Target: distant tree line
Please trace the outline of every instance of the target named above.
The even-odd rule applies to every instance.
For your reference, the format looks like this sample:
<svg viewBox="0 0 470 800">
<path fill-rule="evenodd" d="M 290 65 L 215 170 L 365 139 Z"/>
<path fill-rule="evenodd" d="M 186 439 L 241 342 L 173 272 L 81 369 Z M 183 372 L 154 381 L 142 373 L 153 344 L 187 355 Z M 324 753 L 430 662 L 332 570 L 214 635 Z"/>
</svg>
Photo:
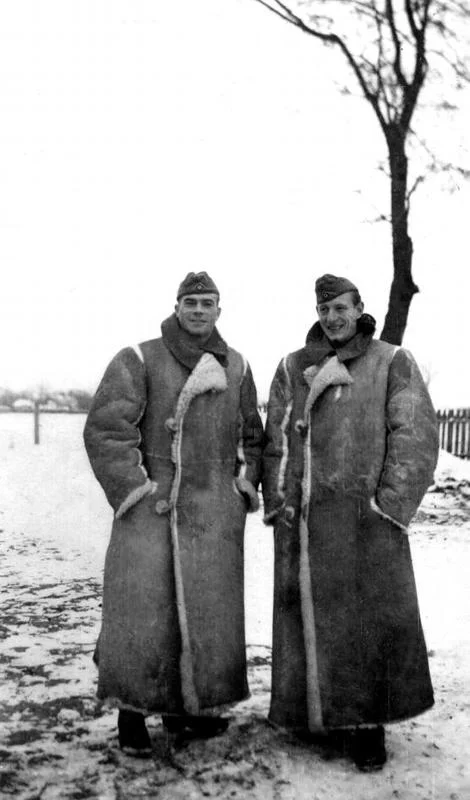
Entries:
<svg viewBox="0 0 470 800">
<path fill-rule="evenodd" d="M 33 410 L 35 403 L 39 403 L 40 410 L 47 412 L 59 412 L 82 413 L 89 410 L 93 396 L 90 392 L 79 389 L 73 389 L 64 391 L 40 389 L 28 389 L 16 391 L 6 388 L 0 388 L 0 411 L 29 411 Z"/>
<path fill-rule="evenodd" d="M 39 403 L 40 410 L 47 412 L 65 412 L 84 413 L 89 411 L 94 394 L 85 390 L 75 389 L 62 391 L 43 389 L 26 389 L 18 391 L 0 387 L 0 412 L 17 411 L 32 411 L 35 403 Z M 267 401 L 261 399 L 258 404 L 259 411 L 266 413 L 267 409 Z"/>
</svg>

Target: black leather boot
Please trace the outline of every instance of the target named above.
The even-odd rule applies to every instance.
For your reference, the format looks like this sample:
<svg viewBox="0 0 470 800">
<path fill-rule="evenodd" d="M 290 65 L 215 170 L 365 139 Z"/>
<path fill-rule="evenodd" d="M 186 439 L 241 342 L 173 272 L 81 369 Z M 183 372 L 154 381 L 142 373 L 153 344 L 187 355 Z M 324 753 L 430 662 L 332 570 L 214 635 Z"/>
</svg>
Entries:
<svg viewBox="0 0 470 800">
<path fill-rule="evenodd" d="M 387 759 L 385 744 L 385 734 L 383 726 L 370 727 L 372 728 L 358 728 L 351 736 L 350 754 L 358 768 L 362 771 L 367 772 L 381 770 Z"/>
<path fill-rule="evenodd" d="M 152 751 L 150 738 L 145 723 L 145 719 L 143 714 L 129 710 L 121 709 L 118 715 L 118 731 L 120 748 L 128 755 L 139 757 L 148 757 Z"/>
</svg>

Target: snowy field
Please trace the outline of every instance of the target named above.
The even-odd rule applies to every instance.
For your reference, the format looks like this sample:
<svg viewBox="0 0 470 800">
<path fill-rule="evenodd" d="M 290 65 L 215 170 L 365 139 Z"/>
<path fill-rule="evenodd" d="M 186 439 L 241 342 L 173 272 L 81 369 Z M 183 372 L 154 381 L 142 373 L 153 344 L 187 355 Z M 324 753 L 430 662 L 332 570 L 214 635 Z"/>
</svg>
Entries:
<svg viewBox="0 0 470 800">
<path fill-rule="evenodd" d="M 426 497 L 410 532 L 419 597 L 436 695 L 436 707 L 422 717 L 387 727 L 389 760 L 383 772 L 371 776 L 358 773 L 350 761 L 271 728 L 266 721 L 269 701 L 272 582 L 272 532 L 262 525 L 260 514 L 250 517 L 246 533 L 246 616 L 251 698 L 233 709 L 228 734 L 209 741 L 171 742 L 164 736 L 158 716 L 148 720 L 155 753 L 150 761 L 131 760 L 118 750 L 115 712 L 103 708 L 94 697 L 96 676 L 91 657 L 99 627 L 102 572 L 111 519 L 110 511 L 88 467 L 81 439 L 83 415 L 42 415 L 40 446 L 33 446 L 33 416 L 26 414 L 1 414 L 0 419 L 0 549 L 0 581 L 2 600 L 0 667 L 0 796 L 30 800 L 159 798 L 189 800 L 204 797 L 267 800 L 337 799 L 343 800 L 467 800 L 470 796 L 470 464 L 442 453 L 434 486 Z"/>
</svg>

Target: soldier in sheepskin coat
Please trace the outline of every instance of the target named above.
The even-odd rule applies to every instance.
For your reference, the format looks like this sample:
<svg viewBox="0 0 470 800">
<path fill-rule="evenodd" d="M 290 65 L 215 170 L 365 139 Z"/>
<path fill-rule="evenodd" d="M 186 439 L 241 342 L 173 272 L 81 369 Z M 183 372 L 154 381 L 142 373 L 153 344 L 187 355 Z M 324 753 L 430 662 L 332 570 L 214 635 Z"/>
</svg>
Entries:
<svg viewBox="0 0 470 800">
<path fill-rule="evenodd" d="M 275 566 L 272 698 L 270 719 L 279 725 L 321 733 L 344 730 L 341 740 L 362 770 L 381 768 L 386 758 L 382 724 L 419 714 L 432 706 L 433 696 L 406 529 L 432 479 L 438 452 L 437 424 L 431 401 L 413 357 L 407 351 L 373 338 L 374 319 L 365 314 L 357 289 L 348 279 L 325 275 L 316 283 L 319 320 L 310 330 L 305 347 L 283 359 L 273 380 L 268 408 L 263 484 L 266 522 L 274 524 Z"/>
<path fill-rule="evenodd" d="M 243 542 L 246 513 L 258 507 L 257 487 L 263 434 L 253 379 L 246 360 L 222 340 L 214 324 L 220 312 L 218 288 L 206 273 L 190 273 L 179 288 L 176 313 L 162 324 L 162 337 L 122 350 L 109 364 L 89 412 L 84 434 L 91 466 L 116 514 L 105 564 L 102 625 L 97 651 L 99 670 L 98 696 L 118 703 L 120 747 L 141 754 L 150 747 L 143 714 L 162 711 L 169 729 L 176 731 L 188 726 L 209 735 L 225 729 L 224 721 L 210 725 L 206 711 L 246 698 L 248 693 L 245 656 Z"/>
</svg>

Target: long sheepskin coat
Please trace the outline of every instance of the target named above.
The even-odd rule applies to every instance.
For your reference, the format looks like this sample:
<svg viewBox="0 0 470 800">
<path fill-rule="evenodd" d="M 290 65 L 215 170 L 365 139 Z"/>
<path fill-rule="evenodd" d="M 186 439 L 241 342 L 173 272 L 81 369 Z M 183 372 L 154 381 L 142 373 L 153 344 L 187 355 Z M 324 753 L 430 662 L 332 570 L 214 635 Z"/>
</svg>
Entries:
<svg viewBox="0 0 470 800">
<path fill-rule="evenodd" d="M 271 720 L 279 725 L 318 730 L 388 722 L 419 714 L 434 703 L 406 529 L 432 479 L 438 452 L 437 428 L 434 410 L 416 363 L 408 352 L 360 333 L 335 353 L 317 324 L 309 334 L 306 347 L 286 357 L 279 366 L 272 384 L 268 409 L 263 485 L 266 519 L 275 525 L 275 586 Z"/>
<path fill-rule="evenodd" d="M 205 353 L 192 371 L 177 360 L 161 338 L 122 350 L 111 362 L 98 389 L 85 426 L 85 443 L 93 470 L 116 514 L 105 564 L 102 622 L 98 650 L 99 673 L 98 696 L 144 712 L 193 712 L 244 699 L 247 694 L 243 589 L 243 538 L 247 506 L 256 507 L 262 432 L 251 371 L 241 355 L 228 347 L 226 368 L 210 353 Z M 171 524 L 175 525 L 178 540 L 181 587 L 185 597 L 176 596 Z M 181 666 L 182 622 L 189 641 L 189 666 Z"/>
</svg>

